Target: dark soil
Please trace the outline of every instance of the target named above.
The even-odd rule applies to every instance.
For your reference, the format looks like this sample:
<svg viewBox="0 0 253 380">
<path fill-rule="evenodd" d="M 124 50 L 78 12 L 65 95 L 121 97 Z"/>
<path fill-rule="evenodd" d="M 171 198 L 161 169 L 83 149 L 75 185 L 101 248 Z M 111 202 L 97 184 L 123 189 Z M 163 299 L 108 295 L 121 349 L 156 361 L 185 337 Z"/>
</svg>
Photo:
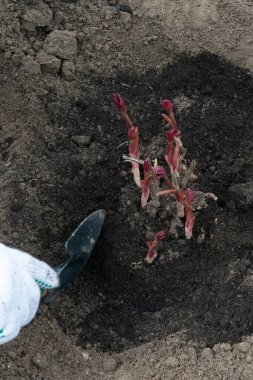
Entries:
<svg viewBox="0 0 253 380">
<path fill-rule="evenodd" d="M 99 350 L 118 351 L 166 336 L 184 328 L 190 339 L 196 339 L 206 345 L 211 346 L 218 342 L 238 342 L 242 336 L 253 333 L 252 312 L 252 287 L 242 286 L 253 267 L 252 244 L 252 209 L 241 210 L 230 196 L 228 190 L 233 183 L 244 183 L 252 178 L 252 125 L 253 79 L 247 72 L 213 55 L 206 53 L 195 58 L 179 57 L 177 62 L 158 75 L 153 71 L 141 77 L 129 77 L 125 73 L 110 81 L 99 78 L 84 79 L 79 89 L 82 96 L 71 96 L 67 93 L 56 93 L 48 85 L 46 95 L 39 94 L 41 105 L 48 115 L 49 127 L 42 132 L 25 125 L 30 145 L 36 140 L 36 146 L 30 147 L 30 159 L 23 173 L 34 187 L 40 210 L 40 221 L 35 229 L 36 239 L 43 242 L 42 256 L 49 261 L 58 261 L 65 241 L 78 223 L 93 210 L 104 207 L 108 213 L 103 233 L 94 253 L 94 257 L 81 278 L 72 285 L 49 309 L 59 322 L 66 334 L 77 336 L 79 345 L 84 346 L 88 343 L 96 343 Z M 140 209 L 138 189 L 133 185 L 129 165 L 123 162 L 121 156 L 128 151 L 126 146 L 116 149 L 118 145 L 126 140 L 126 129 L 121 122 L 111 101 L 111 93 L 115 90 L 124 96 L 133 119 L 140 129 L 143 148 L 156 151 L 164 144 L 159 105 L 161 98 L 188 99 L 188 107 L 180 107 L 180 100 L 176 112 L 183 135 L 182 139 L 188 151 L 187 159 L 197 159 L 198 188 L 203 191 L 215 193 L 218 197 L 217 204 L 210 202 L 209 207 L 198 215 L 194 239 L 190 241 L 171 239 L 163 244 L 158 260 L 152 265 L 145 264 L 147 245 L 146 230 L 154 232 L 169 221 L 149 218 L 146 212 Z M 27 204 L 25 199 L 19 202 L 21 195 L 13 184 L 16 193 L 12 221 L 17 226 L 17 208 L 26 207 L 27 224 L 35 223 L 30 219 L 35 206 Z M 16 141 L 6 132 L 2 132 L 3 156 L 5 160 Z M 92 139 L 86 146 L 79 146 L 70 138 L 74 135 L 86 135 Z M 198 244 L 196 238 L 202 225 L 207 233 L 204 243 Z M 48 182 L 43 175 L 43 166 L 50 170 Z M 41 180 L 36 181 L 35 171 L 40 172 Z"/>
<path fill-rule="evenodd" d="M 3 88 L 2 117 L 0 140 L 1 152 L 1 241 L 23 249 L 52 264 L 64 261 L 64 243 L 79 222 L 91 212 L 99 208 L 107 209 L 106 222 L 92 259 L 81 277 L 37 317 L 37 334 L 32 344 L 28 328 L 26 340 L 31 348 L 27 356 L 21 343 L 18 349 L 18 368 L 10 371 L 5 364 L 9 359 L 3 356 L 4 376 L 31 373 L 35 377 L 37 372 L 31 361 L 37 362 L 40 337 L 47 341 L 57 322 L 61 327 L 64 338 L 57 335 L 56 347 L 61 346 L 65 338 L 76 342 L 85 349 L 92 346 L 98 351 L 117 352 L 161 339 L 172 333 L 184 331 L 186 341 L 198 342 L 198 349 L 221 342 L 238 343 L 242 337 L 253 333 L 252 314 L 253 265 L 252 246 L 252 202 L 241 199 L 238 205 L 236 193 L 229 190 L 232 185 L 252 182 L 252 122 L 253 80 L 247 72 L 213 55 L 206 53 L 194 58 L 181 57 L 159 75 L 153 71 L 139 77 L 132 77 L 122 74 L 110 80 L 94 77 L 85 77 L 71 85 L 40 79 L 30 83 L 20 74 L 18 85 L 7 69 L 0 79 Z M 122 154 L 127 152 L 127 145 L 116 148 L 127 139 L 125 126 L 119 118 L 110 96 L 114 90 L 124 95 L 131 116 L 140 129 L 143 155 L 147 152 L 153 160 L 157 156 L 162 163 L 166 143 L 161 118 L 160 100 L 167 97 L 175 101 L 175 113 L 181 129 L 189 160 L 196 159 L 198 177 L 194 189 L 216 193 L 218 202 L 210 202 L 208 208 L 198 214 L 193 240 L 187 242 L 181 233 L 178 240 L 171 237 L 162 244 L 157 260 L 151 266 L 145 263 L 148 238 L 159 229 L 169 226 L 169 220 L 163 219 L 160 210 L 155 220 L 140 208 L 140 194 L 133 182 L 129 164 L 123 162 Z M 73 373 L 72 365 L 66 365 L 58 360 L 66 379 Z M 45 344 L 45 359 L 55 364 L 55 358 L 49 359 L 52 348 L 50 343 L 49 350 Z M 202 227 L 207 236 L 201 245 L 196 241 Z M 48 363 L 40 372 L 48 374 L 53 369 Z M 71 358 L 83 368 L 82 360 L 73 354 Z M 94 379 L 98 378 L 97 367 L 94 363 Z M 45 325 L 49 324 L 49 331 L 45 330 Z"/>
<path fill-rule="evenodd" d="M 66 258 L 64 243 L 77 225 L 91 212 L 99 208 L 107 209 L 106 222 L 92 259 L 80 277 L 49 305 L 42 304 L 34 320 L 11 342 L 0 347 L 0 379 L 13 380 L 100 380 L 212 380 L 248 380 L 253 378 L 252 300 L 253 290 L 252 243 L 253 171 L 252 157 L 253 83 L 252 0 L 53 0 L 0 1 L 0 200 L 0 241 L 25 251 L 51 264 L 60 263 Z M 127 140 L 127 131 L 112 101 L 113 90 L 124 95 L 130 115 L 140 128 L 142 157 L 157 158 L 162 165 L 166 146 L 160 103 L 164 97 L 172 100 L 189 162 L 196 158 L 198 178 L 192 189 L 217 194 L 218 202 L 209 201 L 208 208 L 198 213 L 192 240 L 186 241 L 183 232 L 179 230 L 179 240 L 171 236 L 161 244 L 158 257 L 151 266 L 146 263 L 147 243 L 157 231 L 170 226 L 170 220 L 161 208 L 153 219 L 140 206 L 140 194 L 133 182 L 129 164 L 124 162 L 121 156 L 127 152 L 127 144 L 119 146 Z M 201 244 L 197 241 L 204 230 L 205 238 Z"/>
</svg>

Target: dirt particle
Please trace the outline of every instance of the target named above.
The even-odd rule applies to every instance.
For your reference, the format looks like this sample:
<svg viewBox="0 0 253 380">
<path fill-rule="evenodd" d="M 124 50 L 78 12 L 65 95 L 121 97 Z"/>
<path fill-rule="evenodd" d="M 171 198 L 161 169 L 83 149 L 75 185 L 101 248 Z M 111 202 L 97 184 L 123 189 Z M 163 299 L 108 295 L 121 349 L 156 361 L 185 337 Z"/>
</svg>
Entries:
<svg viewBox="0 0 253 380">
<path fill-rule="evenodd" d="M 39 1 L 34 8 L 30 9 L 28 9 L 22 18 L 23 20 L 23 28 L 29 31 L 34 31 L 36 27 L 45 27 L 45 26 L 49 25 L 53 18 L 51 9 L 43 1 Z"/>
<path fill-rule="evenodd" d="M 22 60 L 22 64 L 25 71 L 31 75 L 39 75 L 41 73 L 40 69 L 40 65 L 32 58 L 34 57 L 28 56 L 24 56 L 24 58 Z"/>
<path fill-rule="evenodd" d="M 98 52 L 99 51 L 101 50 L 103 45 L 98 43 L 95 44 L 95 48 Z"/>
<path fill-rule="evenodd" d="M 243 209 L 245 210 L 253 206 L 253 181 L 250 181 L 244 184 L 235 184 L 231 186 L 230 185 L 229 192 L 233 200 L 238 206 L 238 207 Z"/>
<path fill-rule="evenodd" d="M 46 356 L 42 355 L 39 353 L 37 353 L 33 358 L 33 362 L 38 366 L 36 367 L 42 368 L 42 369 L 47 367 L 48 366 L 48 362 Z"/>
<path fill-rule="evenodd" d="M 47 54 L 45 51 L 41 50 L 36 56 L 36 61 L 40 64 L 42 73 L 45 73 L 56 74 L 59 72 L 61 64 L 61 60 L 58 58 L 52 55 Z"/>
<path fill-rule="evenodd" d="M 69 59 L 73 57 L 77 54 L 77 42 L 76 33 L 74 32 L 67 31 L 55 30 L 48 35 L 43 45 L 44 49 L 48 54 L 57 56 L 58 57 L 64 59 Z"/>
<path fill-rule="evenodd" d="M 182 353 L 179 357 L 180 361 L 188 361 L 189 359 L 188 355 L 184 353 Z"/>
<path fill-rule="evenodd" d="M 76 136 L 72 136 L 72 140 L 79 146 L 86 146 L 90 144 L 91 140 L 91 136 L 81 135 L 74 135 Z"/>
<path fill-rule="evenodd" d="M 250 348 L 250 347 L 249 343 L 245 342 L 242 342 L 238 344 L 237 347 L 239 350 L 240 351 L 244 353 L 248 352 Z"/>
<path fill-rule="evenodd" d="M 197 359 L 197 355 L 196 351 L 194 347 L 189 347 L 188 349 L 188 353 L 190 357 L 192 360 L 196 360 Z"/>
<path fill-rule="evenodd" d="M 125 4 L 121 4 L 120 6 L 119 4 L 119 9 L 121 12 L 125 12 L 131 14 L 131 15 L 133 14 L 133 10 L 132 9 L 129 5 Z"/>
<path fill-rule="evenodd" d="M 113 8 L 109 7 L 105 7 L 104 11 L 104 15 L 105 21 L 111 21 L 109 20 L 113 19 L 113 17 L 117 15 L 117 10 Z"/>
<path fill-rule="evenodd" d="M 94 65 L 92 62 L 88 62 L 86 65 L 86 71 L 90 72 L 94 72 L 96 69 L 95 63 Z"/>
<path fill-rule="evenodd" d="M 118 363 L 116 359 L 114 358 L 109 358 L 105 360 L 104 360 L 103 364 L 103 368 L 105 372 L 112 372 L 116 370 L 118 365 Z"/>
<path fill-rule="evenodd" d="M 73 24 L 67 23 L 65 25 L 65 29 L 69 31 L 74 30 L 74 28 Z"/>
<path fill-rule="evenodd" d="M 155 218 L 157 214 L 158 210 L 160 206 L 160 202 L 154 199 L 154 200 L 149 201 L 147 207 L 147 211 L 151 218 Z"/>
<path fill-rule="evenodd" d="M 83 351 L 82 354 L 82 356 L 84 360 L 88 360 L 90 357 L 89 353 L 87 351 Z"/>
<path fill-rule="evenodd" d="M 70 80 L 74 79 L 75 75 L 75 66 L 73 62 L 69 61 L 64 61 L 62 65 L 61 71 L 62 75 L 65 79 Z"/>
<path fill-rule="evenodd" d="M 36 51 L 37 51 L 41 50 L 43 45 L 43 41 L 35 41 L 33 45 L 33 49 Z"/>
<path fill-rule="evenodd" d="M 213 347 L 213 352 L 217 353 L 221 351 L 221 346 L 219 342 L 217 345 L 216 343 Z"/>
<path fill-rule="evenodd" d="M 213 354 L 211 349 L 209 348 L 204 348 L 201 353 L 202 358 L 208 359 L 212 359 L 213 358 Z"/>
<path fill-rule="evenodd" d="M 65 19 L 64 14 L 60 11 L 56 11 L 54 15 L 54 23 L 58 25 L 62 23 Z"/>
<path fill-rule="evenodd" d="M 131 27 L 131 23 L 132 19 L 130 14 L 129 13 L 121 12 L 121 20 L 123 23 L 126 29 L 129 29 Z"/>
<path fill-rule="evenodd" d="M 231 345 L 228 343 L 222 343 L 220 346 L 223 351 L 231 351 L 232 349 Z"/>
<path fill-rule="evenodd" d="M 166 365 L 172 368 L 177 367 L 179 364 L 179 360 L 175 357 L 171 356 L 167 358 L 165 364 L 166 362 Z"/>
<path fill-rule="evenodd" d="M 17 355 L 16 352 L 12 351 L 9 351 L 8 355 L 12 360 L 16 360 L 17 359 Z"/>
</svg>

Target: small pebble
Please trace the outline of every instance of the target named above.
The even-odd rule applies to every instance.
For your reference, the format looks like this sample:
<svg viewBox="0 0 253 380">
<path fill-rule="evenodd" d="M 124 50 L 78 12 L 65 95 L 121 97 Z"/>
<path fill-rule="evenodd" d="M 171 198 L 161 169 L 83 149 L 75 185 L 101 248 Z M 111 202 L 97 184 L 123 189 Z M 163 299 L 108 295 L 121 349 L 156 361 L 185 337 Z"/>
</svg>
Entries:
<svg viewBox="0 0 253 380">
<path fill-rule="evenodd" d="M 228 343 L 222 343 L 221 345 L 221 349 L 223 349 L 225 351 L 231 351 L 232 349 L 231 345 Z"/>
<path fill-rule="evenodd" d="M 103 363 L 103 368 L 105 372 L 112 372 L 116 370 L 118 365 L 117 360 L 114 358 L 110 358 L 106 359 Z"/>
<path fill-rule="evenodd" d="M 179 358 L 181 361 L 185 361 L 189 360 L 189 358 L 187 354 L 183 353 L 182 353 Z"/>
<path fill-rule="evenodd" d="M 249 343 L 246 342 L 242 342 L 237 345 L 237 346 L 240 351 L 245 353 L 249 351 L 250 347 Z"/>
<path fill-rule="evenodd" d="M 121 4 L 120 6 L 119 4 L 119 9 L 121 12 L 125 12 L 131 14 L 131 15 L 133 14 L 133 10 L 132 9 L 129 5 L 125 4 Z"/>
<path fill-rule="evenodd" d="M 89 355 L 87 351 L 83 351 L 82 354 L 82 356 L 84 360 L 88 360 L 89 359 Z"/>
<path fill-rule="evenodd" d="M 213 358 L 213 354 L 211 349 L 209 348 L 205 348 L 203 349 L 201 354 L 202 358 L 208 359 L 212 359 Z"/>
<path fill-rule="evenodd" d="M 166 365 L 167 365 L 172 368 L 175 367 L 177 367 L 179 363 L 178 359 L 175 357 L 168 357 L 166 361 Z"/>
<path fill-rule="evenodd" d="M 11 359 L 16 360 L 17 359 L 17 355 L 14 351 L 10 351 L 8 354 Z"/>
<path fill-rule="evenodd" d="M 39 353 L 38 353 L 33 357 L 33 361 L 35 365 L 36 364 L 39 368 L 45 368 L 49 365 L 48 364 L 47 358 Z"/>
<path fill-rule="evenodd" d="M 22 181 L 19 185 L 21 190 L 24 191 L 26 187 L 26 184 L 23 182 Z"/>
<path fill-rule="evenodd" d="M 91 140 L 91 136 L 88 136 L 83 135 L 79 136 L 72 136 L 72 140 L 78 145 L 81 146 L 85 146 L 89 145 Z"/>
<path fill-rule="evenodd" d="M 253 336 L 248 336 L 246 339 L 248 343 L 253 344 Z"/>
<path fill-rule="evenodd" d="M 213 347 L 213 351 L 215 352 L 219 352 L 221 350 L 221 346 L 218 342 L 218 344 L 215 344 Z"/>
</svg>

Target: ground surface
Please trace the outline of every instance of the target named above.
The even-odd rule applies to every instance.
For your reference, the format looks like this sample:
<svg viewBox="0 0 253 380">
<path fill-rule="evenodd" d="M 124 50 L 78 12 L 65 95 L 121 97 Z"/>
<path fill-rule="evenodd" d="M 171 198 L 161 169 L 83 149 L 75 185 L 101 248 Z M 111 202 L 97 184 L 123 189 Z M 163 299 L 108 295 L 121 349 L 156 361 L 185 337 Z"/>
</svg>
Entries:
<svg viewBox="0 0 253 380">
<path fill-rule="evenodd" d="M 1 241 L 23 249 L 52 264 L 63 261 L 64 243 L 78 223 L 93 210 L 104 207 L 107 211 L 107 219 L 93 258 L 81 277 L 49 306 L 42 305 L 36 318 L 15 341 L 1 348 L 0 377 L 4 379 L 115 379 L 119 380 L 156 379 L 251 379 L 253 375 L 253 324 L 252 188 L 253 52 L 252 26 L 253 8 L 250 1 L 161 1 L 130 1 L 126 3 L 114 1 L 0 1 L 0 57 L 1 61 L 0 136 L 0 160 Z M 140 126 L 142 149 L 153 158 L 161 158 L 165 144 L 159 105 L 161 99 L 167 97 L 174 101 L 176 116 L 181 128 L 188 159 L 197 159 L 197 189 L 213 192 L 219 197 L 217 203 L 210 202 L 208 208 L 199 214 L 193 240 L 172 239 L 163 243 L 157 260 L 149 267 L 145 262 L 147 238 L 169 221 L 163 220 L 161 213 L 156 220 L 140 209 L 138 189 L 133 185 L 129 165 L 123 162 L 121 156 L 128 151 L 126 146 L 116 147 L 126 140 L 126 131 L 116 112 L 111 100 L 112 91 L 123 93 L 135 123 Z M 196 239 L 204 227 L 205 239 L 200 245 Z"/>
</svg>

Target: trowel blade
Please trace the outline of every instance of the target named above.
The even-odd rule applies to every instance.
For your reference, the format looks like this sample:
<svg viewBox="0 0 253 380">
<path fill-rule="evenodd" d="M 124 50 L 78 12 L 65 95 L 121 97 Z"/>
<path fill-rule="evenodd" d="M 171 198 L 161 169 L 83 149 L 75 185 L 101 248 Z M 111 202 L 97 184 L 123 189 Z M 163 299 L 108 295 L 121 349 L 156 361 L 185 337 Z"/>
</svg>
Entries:
<svg viewBox="0 0 253 380">
<path fill-rule="evenodd" d="M 50 301 L 63 289 L 71 282 L 72 282 L 77 275 L 82 272 L 90 257 L 92 251 L 100 234 L 104 221 L 106 213 L 105 210 L 98 210 L 89 215 L 87 218 L 82 221 L 66 242 L 65 245 L 66 250 L 70 257 L 66 262 L 55 267 L 54 270 L 58 273 L 60 280 L 60 286 L 57 288 L 48 291 L 43 299 L 46 303 Z"/>
<path fill-rule="evenodd" d="M 66 250 L 69 255 L 71 259 L 76 259 L 80 257 L 85 258 L 87 262 L 99 236 L 105 219 L 106 211 L 102 209 L 94 212 L 82 221 L 66 242 L 65 245 Z"/>
</svg>

